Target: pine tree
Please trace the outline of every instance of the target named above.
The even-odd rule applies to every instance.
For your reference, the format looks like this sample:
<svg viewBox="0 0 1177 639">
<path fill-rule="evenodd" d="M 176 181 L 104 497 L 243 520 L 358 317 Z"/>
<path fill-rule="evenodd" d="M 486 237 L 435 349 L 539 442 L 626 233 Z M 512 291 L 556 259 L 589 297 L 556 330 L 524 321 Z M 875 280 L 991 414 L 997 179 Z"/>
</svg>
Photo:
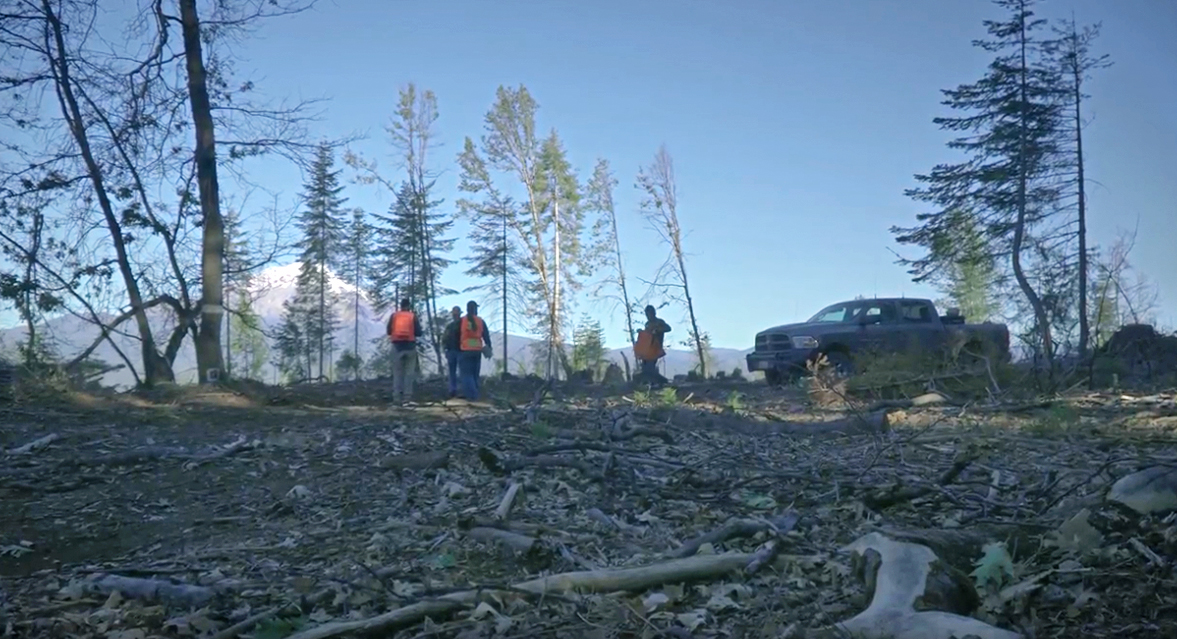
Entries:
<svg viewBox="0 0 1177 639">
<path fill-rule="evenodd" d="M 309 179 L 304 188 L 304 207 L 298 218 L 298 226 L 304 236 L 297 246 L 302 250 L 301 261 L 294 297 L 286 308 L 287 318 L 298 318 L 304 321 L 299 334 L 307 347 L 316 353 L 318 379 L 329 378 L 338 315 L 336 308 L 336 297 L 330 286 L 330 272 L 346 269 L 345 230 L 342 208 L 347 199 L 340 196 L 343 188 L 339 183 L 340 170 L 334 170 L 333 150 L 324 142 L 318 148 Z"/>
<path fill-rule="evenodd" d="M 309 309 L 297 306 L 292 298 L 284 303 L 282 320 L 276 332 L 274 341 L 276 350 L 274 363 L 287 383 L 295 383 L 310 379 L 313 373 L 313 343 L 304 329 L 310 322 L 307 316 Z"/>
<path fill-rule="evenodd" d="M 565 319 L 585 272 L 590 268 L 585 258 L 591 253 L 583 248 L 584 220 L 579 204 L 580 188 L 556 131 L 543 140 L 536 136 L 536 103 L 524 86 L 513 89 L 499 86 L 494 104 L 485 116 L 485 131 L 479 149 L 468 139 L 460 158 L 463 192 L 482 195 L 481 202 L 464 201 L 459 208 L 482 220 L 474 223 L 477 264 L 486 265 L 485 257 L 494 243 L 490 238 L 491 228 L 511 237 L 498 240 L 499 258 L 508 264 L 499 270 L 508 275 L 518 269 L 516 280 L 526 300 L 520 315 L 529 321 L 531 331 L 543 338 L 538 349 L 553 365 L 557 358 L 566 371 L 568 367 L 563 338 Z M 510 202 L 505 191 L 494 183 L 489 169 L 508 175 L 521 192 L 517 207 L 503 208 Z M 497 285 L 508 303 L 512 277 L 507 277 Z M 511 265 L 512 251 L 517 250 L 520 262 Z M 554 366 L 548 365 L 548 375 L 555 375 Z"/>
<path fill-rule="evenodd" d="M 984 239 L 975 219 L 972 215 L 956 212 L 951 214 L 957 219 L 949 224 L 952 229 L 951 240 L 954 244 L 955 259 L 944 266 L 938 278 L 941 282 L 941 288 L 947 296 L 947 304 L 959 308 L 967 321 L 978 322 L 989 321 L 997 317 L 1001 309 L 996 293 L 998 284 L 998 273 L 993 257 L 987 253 Z"/>
<path fill-rule="evenodd" d="M 1047 311 L 1023 264 L 1023 250 L 1033 242 L 1035 229 L 1057 211 L 1058 189 L 1052 175 L 1060 117 L 1057 72 L 1046 59 L 1052 42 L 1036 37 L 1045 21 L 1033 18 L 1033 0 L 995 0 L 996 4 L 1010 13 L 1005 21 L 985 21 L 991 39 L 975 42 L 976 46 L 996 55 L 980 81 L 944 91 L 947 106 L 963 115 L 933 119 L 943 129 L 961 134 L 947 145 L 968 157 L 960 163 L 938 165 L 928 174 L 915 176 L 923 185 L 906 193 L 912 199 L 932 205 L 935 210 L 917 215 L 918 227 L 891 229 L 899 243 L 923 247 L 924 257 L 904 261 L 916 282 L 932 278 L 942 269 L 961 260 L 956 244 L 952 241 L 961 210 L 974 217 L 989 257 L 1007 256 L 1016 284 L 1032 310 L 1035 324 L 1040 327 L 1042 352 L 1052 360 L 1053 345 Z"/>
<path fill-rule="evenodd" d="M 446 256 L 452 251 L 454 239 L 446 236 L 453 220 L 439 209 L 443 201 L 433 197 L 436 173 L 429 169 L 428 154 L 433 147 L 438 110 L 436 94 L 428 90 L 420 91 L 411 83 L 400 90 L 396 112 L 386 131 L 393 147 L 397 150 L 399 165 L 406 173 L 405 179 L 398 183 L 383 177 L 377 172 L 375 164 L 353 155 L 347 158 L 348 163 L 361 170 L 360 182 L 381 184 L 393 194 L 394 201 L 387 215 L 374 215 L 377 222 L 373 231 L 377 248 L 372 260 L 368 290 L 375 309 L 386 315 L 403 296 L 422 309 L 422 323 L 427 335 L 418 347 L 430 346 L 434 353 L 436 366 L 441 367 L 440 332 L 437 327 L 443 314 L 437 312 L 437 298 L 456 292 L 441 286 L 442 274 L 453 262 Z"/>
<path fill-rule="evenodd" d="M 502 362 L 508 359 L 508 327 L 520 318 L 518 310 L 524 307 L 526 281 L 522 274 L 526 267 L 515 229 L 518 224 L 518 207 L 511 197 L 503 194 L 491 180 L 488 169 L 470 138 L 466 138 L 463 151 L 459 156 L 460 178 L 459 191 L 479 199 L 459 198 L 456 203 L 460 215 L 468 221 L 470 226 L 470 251 L 465 260 L 469 266 L 465 274 L 483 282 L 465 290 L 482 292 L 484 304 L 488 310 L 484 315 L 494 318 L 496 312 L 502 329 Z"/>
<path fill-rule="evenodd" d="M 435 182 L 431 181 L 419 187 L 406 180 L 399 188 L 389 214 L 374 216 L 378 222 L 373 231 L 376 242 L 370 273 L 370 289 L 376 310 L 382 313 L 389 313 L 401 298 L 407 298 L 424 305 L 426 340 L 434 354 L 440 371 L 441 353 L 440 335 L 429 317 L 437 317 L 436 298 L 455 293 L 441 284 L 441 275 L 454 262 L 446 256 L 452 251 L 454 240 L 446 235 L 454 222 L 438 208 L 442 201 L 430 199 Z"/>
<path fill-rule="evenodd" d="M 359 342 L 360 330 L 360 315 L 362 294 L 369 277 L 369 265 L 372 261 L 369 256 L 371 249 L 370 245 L 373 232 L 371 225 L 367 222 L 365 212 L 358 208 L 353 211 L 352 218 L 347 230 L 346 247 L 348 258 L 348 275 L 354 290 L 351 302 L 353 319 L 353 337 L 352 348 L 341 356 L 340 363 L 345 361 L 344 355 L 350 354 L 346 367 L 354 378 L 358 381 L 364 360 L 360 354 Z"/>
<path fill-rule="evenodd" d="M 606 364 L 606 352 L 604 331 L 599 322 L 586 317 L 582 319 L 573 336 L 573 344 L 571 360 L 571 367 L 576 371 L 591 370 L 596 378 L 600 377 Z"/>
<path fill-rule="evenodd" d="M 1109 67 L 1111 63 L 1107 55 L 1094 56 L 1090 50 L 1099 33 L 1100 25 L 1096 24 L 1079 29 L 1073 17 L 1054 28 L 1058 39 L 1052 48 L 1059 71 L 1060 92 L 1067 115 L 1060 130 L 1059 146 L 1063 155 L 1061 163 L 1069 177 L 1068 185 L 1074 196 L 1076 219 L 1079 325 L 1079 357 L 1086 357 L 1090 342 L 1089 309 L 1089 253 L 1087 241 L 1087 204 L 1083 131 L 1085 124 L 1083 113 L 1083 103 L 1088 96 L 1083 92 L 1090 71 Z"/>
</svg>

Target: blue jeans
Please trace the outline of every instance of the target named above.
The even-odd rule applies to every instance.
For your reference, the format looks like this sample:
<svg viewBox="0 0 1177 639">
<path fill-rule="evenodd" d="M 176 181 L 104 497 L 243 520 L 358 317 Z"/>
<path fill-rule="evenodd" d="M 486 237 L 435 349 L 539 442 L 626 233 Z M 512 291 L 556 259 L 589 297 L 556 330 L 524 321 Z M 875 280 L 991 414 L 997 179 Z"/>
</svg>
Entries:
<svg viewBox="0 0 1177 639">
<path fill-rule="evenodd" d="M 461 351 L 459 358 L 459 366 L 461 374 L 463 390 L 463 396 L 468 400 L 477 400 L 479 397 L 480 372 L 482 355 L 481 351 Z"/>
<path fill-rule="evenodd" d="M 451 395 L 456 394 L 458 387 L 458 369 L 460 350 L 446 350 L 446 357 L 448 372 L 448 387 Z"/>
</svg>

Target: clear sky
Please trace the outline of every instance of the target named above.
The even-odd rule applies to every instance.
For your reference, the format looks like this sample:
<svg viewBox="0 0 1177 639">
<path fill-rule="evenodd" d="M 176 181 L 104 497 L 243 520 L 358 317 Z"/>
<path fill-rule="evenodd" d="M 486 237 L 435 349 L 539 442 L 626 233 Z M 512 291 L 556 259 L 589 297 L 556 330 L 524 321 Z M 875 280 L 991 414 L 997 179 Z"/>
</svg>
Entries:
<svg viewBox="0 0 1177 639">
<path fill-rule="evenodd" d="M 911 223 L 920 207 L 903 196 L 916 174 L 952 158 L 931 118 L 945 113 L 939 90 L 978 79 L 989 59 L 969 42 L 984 35 L 982 19 L 1002 17 L 988 0 L 663 0 L 574 2 L 566 0 L 324 0 L 309 13 L 270 22 L 238 50 L 240 71 L 254 70 L 259 90 L 273 97 L 330 98 L 316 132 L 329 137 L 364 131 L 370 137 L 352 147 L 393 170 L 382 127 L 389 121 L 400 86 L 411 81 L 438 94 L 440 147 L 432 157 L 448 207 L 457 198 L 455 157 L 465 136 L 477 137 L 497 86 L 525 84 L 539 103 L 539 130 L 558 129 L 575 166 L 586 179 L 597 156 L 609 159 L 620 183 L 616 195 L 627 268 L 634 277 L 650 277 L 666 253 L 636 217 L 635 173 L 664 141 L 677 164 L 680 221 L 688 231 L 689 273 L 701 325 L 717 346 L 745 348 L 765 326 L 806 318 L 825 304 L 860 295 L 938 295 L 914 284 L 894 262 L 891 225 Z M 1177 326 L 1177 3 L 1172 0 L 1046 0 L 1039 14 L 1104 22 L 1096 52 L 1108 52 L 1116 63 L 1091 81 L 1087 138 L 1092 242 L 1109 243 L 1118 229 L 1139 229 L 1132 261 L 1161 287 L 1162 325 Z M 292 198 L 302 179 L 294 169 L 260 166 L 253 177 Z M 373 187 L 349 187 L 350 204 L 384 211 L 390 198 Z M 620 314 L 582 304 L 605 323 L 613 347 L 624 339 Z M 445 277 L 458 290 L 471 283 L 455 267 Z M 679 311 L 667 311 L 671 323 L 684 319 Z"/>
</svg>

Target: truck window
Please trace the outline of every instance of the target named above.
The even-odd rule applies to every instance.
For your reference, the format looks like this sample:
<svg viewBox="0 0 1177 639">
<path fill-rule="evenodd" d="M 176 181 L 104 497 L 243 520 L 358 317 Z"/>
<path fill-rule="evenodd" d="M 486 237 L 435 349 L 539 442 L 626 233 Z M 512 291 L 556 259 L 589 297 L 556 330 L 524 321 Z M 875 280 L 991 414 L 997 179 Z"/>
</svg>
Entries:
<svg viewBox="0 0 1177 639">
<path fill-rule="evenodd" d="M 821 310 L 808 321 L 811 323 L 840 323 L 848 321 L 853 317 L 854 306 L 845 304 L 838 304 Z"/>
<path fill-rule="evenodd" d="M 933 319 L 932 311 L 926 303 L 918 302 L 901 302 L 901 315 L 904 321 L 910 323 L 931 323 Z"/>
<path fill-rule="evenodd" d="M 864 321 L 868 324 L 889 323 L 895 322 L 897 318 L 894 306 L 892 304 L 866 303 L 858 307 L 853 314 L 852 320 L 856 322 L 860 322 Z"/>
</svg>

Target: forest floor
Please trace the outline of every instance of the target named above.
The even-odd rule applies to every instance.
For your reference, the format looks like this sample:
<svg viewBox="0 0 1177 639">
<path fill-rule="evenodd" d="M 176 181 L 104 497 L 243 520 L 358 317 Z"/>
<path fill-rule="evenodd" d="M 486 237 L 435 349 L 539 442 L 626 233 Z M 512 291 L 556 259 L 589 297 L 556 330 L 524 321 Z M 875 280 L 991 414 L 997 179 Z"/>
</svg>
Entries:
<svg viewBox="0 0 1177 639">
<path fill-rule="evenodd" d="M 698 382 L 664 391 L 559 385 L 546 394 L 538 381 L 488 382 L 485 402 L 445 401 L 437 381 L 420 386 L 416 406 L 391 407 L 387 381 L 292 387 L 176 388 L 121 394 L 72 394 L 0 405 L 0 637 L 187 637 L 322 638 L 366 633 L 392 637 L 789 637 L 854 616 L 869 603 L 862 576 L 844 547 L 867 532 L 978 531 L 1006 544 L 1010 560 L 1003 572 L 977 548 L 944 559 L 968 574 L 976 564 L 995 577 L 974 617 L 1036 637 L 1177 637 L 1177 522 L 1171 517 L 1134 516 L 1101 500 L 1112 481 L 1149 463 L 1177 460 L 1177 395 L 1076 393 L 1046 398 L 893 408 L 901 401 L 816 408 L 804 391 L 739 381 Z"/>
</svg>

